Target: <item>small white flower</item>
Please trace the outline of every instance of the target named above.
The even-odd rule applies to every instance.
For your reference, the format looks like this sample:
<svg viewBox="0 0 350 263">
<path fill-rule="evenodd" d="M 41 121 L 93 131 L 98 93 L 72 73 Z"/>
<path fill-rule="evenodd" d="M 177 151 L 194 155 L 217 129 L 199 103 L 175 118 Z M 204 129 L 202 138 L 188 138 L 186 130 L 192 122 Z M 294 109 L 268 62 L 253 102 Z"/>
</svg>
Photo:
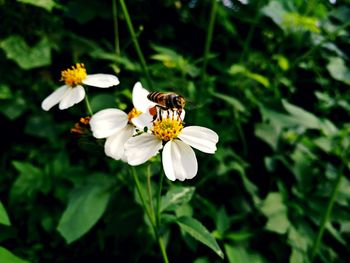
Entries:
<svg viewBox="0 0 350 263">
<path fill-rule="evenodd" d="M 142 164 L 152 157 L 158 154 L 159 150 L 163 148 L 162 154 L 162 160 L 164 172 L 168 179 L 173 181 L 177 179 L 181 181 L 188 179 L 192 179 L 197 173 L 198 169 L 198 165 L 195 153 L 191 147 L 195 148 L 203 152 L 213 154 L 216 150 L 216 145 L 219 139 L 217 134 L 210 129 L 204 127 L 196 126 L 183 127 L 182 120 L 178 117 L 169 117 L 167 118 L 157 119 L 153 124 L 152 133 L 146 133 L 130 138 L 125 144 L 125 154 L 129 164 L 134 166 Z"/>
<path fill-rule="evenodd" d="M 99 138 L 107 138 L 104 147 L 106 155 L 117 160 L 127 161 L 124 154 L 124 145 L 127 140 L 130 139 L 135 132 L 135 126 L 141 129 L 146 126 L 152 121 L 148 118 L 138 118 L 135 124 L 134 119 L 142 113 L 140 109 L 145 110 L 150 106 L 150 103 L 139 98 L 144 96 L 146 90 L 142 86 L 138 81 L 134 86 L 132 95 L 133 99 L 134 107 L 128 114 L 118 109 L 105 109 L 96 113 L 91 117 L 90 126 L 94 137 Z"/>
<path fill-rule="evenodd" d="M 116 76 L 107 74 L 95 74 L 87 75 L 86 70 L 83 64 L 78 63 L 70 69 L 65 70 L 61 72 L 62 79 L 65 83 L 65 85 L 61 86 L 50 95 L 43 101 L 41 106 L 43 110 L 47 111 L 57 104 L 59 103 L 59 109 L 61 110 L 66 109 L 80 102 L 84 99 L 85 95 L 85 90 L 81 84 L 85 84 L 90 86 L 94 86 L 100 88 L 106 88 L 117 85 L 119 84 L 119 80 Z"/>
</svg>

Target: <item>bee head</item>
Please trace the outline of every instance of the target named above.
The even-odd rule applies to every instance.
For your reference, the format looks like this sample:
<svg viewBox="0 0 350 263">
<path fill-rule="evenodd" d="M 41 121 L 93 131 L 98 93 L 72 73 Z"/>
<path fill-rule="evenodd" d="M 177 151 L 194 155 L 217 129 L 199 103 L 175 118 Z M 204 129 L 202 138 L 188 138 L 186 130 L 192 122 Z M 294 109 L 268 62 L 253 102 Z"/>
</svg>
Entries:
<svg viewBox="0 0 350 263">
<path fill-rule="evenodd" d="M 182 108 L 184 108 L 186 103 L 185 99 L 181 96 L 179 96 L 176 98 L 177 104 L 178 106 Z"/>
</svg>

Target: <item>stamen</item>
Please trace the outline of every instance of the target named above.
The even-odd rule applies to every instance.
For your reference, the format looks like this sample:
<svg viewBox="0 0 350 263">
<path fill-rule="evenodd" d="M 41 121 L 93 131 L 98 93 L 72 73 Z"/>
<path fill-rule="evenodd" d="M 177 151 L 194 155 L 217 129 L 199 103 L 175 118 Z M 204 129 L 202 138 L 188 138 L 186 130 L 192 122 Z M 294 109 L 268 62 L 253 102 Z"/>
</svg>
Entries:
<svg viewBox="0 0 350 263">
<path fill-rule="evenodd" d="M 130 124 L 132 122 L 130 121 L 134 118 L 139 116 L 139 114 L 140 116 L 142 112 L 137 110 L 138 109 L 134 108 L 128 113 L 128 120 Z"/>
<path fill-rule="evenodd" d="M 89 125 L 90 117 L 81 117 L 78 123 L 75 123 L 74 127 L 70 129 L 70 131 L 72 134 L 81 135 L 87 134 L 89 131 Z"/>
<path fill-rule="evenodd" d="M 182 121 L 178 119 L 170 118 L 161 118 L 163 119 L 158 119 L 153 122 L 153 127 L 152 132 L 160 139 L 164 141 L 167 141 L 172 140 L 178 137 L 183 128 Z"/>
<path fill-rule="evenodd" d="M 82 82 L 86 77 L 87 75 L 86 70 L 83 63 L 77 63 L 76 65 L 71 67 L 71 69 L 67 69 L 62 71 L 61 74 L 61 80 L 65 82 L 66 85 L 72 87 L 82 84 Z"/>
</svg>

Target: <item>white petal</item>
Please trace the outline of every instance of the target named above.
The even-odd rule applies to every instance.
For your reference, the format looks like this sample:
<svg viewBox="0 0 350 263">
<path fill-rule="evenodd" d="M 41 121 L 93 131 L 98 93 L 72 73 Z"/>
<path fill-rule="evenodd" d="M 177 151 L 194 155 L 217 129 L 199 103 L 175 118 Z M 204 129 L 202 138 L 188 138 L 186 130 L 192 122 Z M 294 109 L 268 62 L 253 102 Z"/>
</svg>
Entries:
<svg viewBox="0 0 350 263">
<path fill-rule="evenodd" d="M 153 116 L 148 112 L 146 112 L 136 117 L 131 119 L 131 121 L 138 129 L 142 130 L 146 127 L 150 130 L 153 124 Z"/>
<path fill-rule="evenodd" d="M 179 140 L 173 140 L 166 143 L 163 149 L 162 158 L 164 172 L 168 179 L 173 181 L 177 179 L 181 181 L 188 179 L 192 179 L 197 173 L 198 169 L 198 165 L 196 157 L 194 152 L 190 146 Z"/>
<path fill-rule="evenodd" d="M 90 74 L 92 75 L 87 75 L 86 77 L 82 82 L 87 85 L 102 88 L 106 88 L 117 85 L 120 83 L 118 78 L 116 76 L 108 74 Z"/>
<path fill-rule="evenodd" d="M 61 101 L 65 93 L 69 88 L 68 86 L 64 85 L 57 89 L 51 94 L 42 102 L 41 106 L 43 110 L 47 111 L 57 104 Z"/>
<path fill-rule="evenodd" d="M 178 137 L 185 143 L 188 144 L 194 148 L 206 153 L 215 153 L 216 149 L 216 143 L 218 142 L 219 138 L 217 134 L 218 133 L 216 133 L 210 129 L 204 127 L 198 126 L 188 126 L 183 129 Z"/>
<path fill-rule="evenodd" d="M 148 91 L 141 86 L 143 85 L 139 82 L 137 82 L 134 86 L 133 88 L 132 97 L 133 104 L 136 109 L 144 113 L 148 111 L 149 108 L 155 105 L 155 103 L 154 103 L 149 100 L 148 100 L 147 96 L 149 93 L 149 91 Z"/>
<path fill-rule="evenodd" d="M 63 110 L 68 108 L 80 102 L 84 99 L 85 95 L 85 91 L 83 87 L 79 85 L 73 88 L 68 88 L 59 104 L 59 109 Z"/>
<path fill-rule="evenodd" d="M 92 131 L 95 138 L 106 138 L 114 134 L 126 126 L 128 121 L 128 117 L 126 113 L 118 109 L 110 108 L 109 109 L 105 109 L 98 112 L 93 115 L 90 120 L 90 126 Z"/>
<path fill-rule="evenodd" d="M 134 127 L 131 125 L 126 125 L 125 127 L 120 130 L 115 134 L 107 138 L 104 147 L 106 155 L 113 158 L 117 160 L 124 159 L 124 145 L 128 139 L 132 137 L 134 131 Z"/>
<path fill-rule="evenodd" d="M 125 149 L 125 153 L 127 160 L 129 164 L 134 166 L 139 165 L 145 162 L 149 159 L 157 154 L 162 147 L 162 141 L 152 134 L 145 133 L 131 138 L 124 145 Z"/>
</svg>

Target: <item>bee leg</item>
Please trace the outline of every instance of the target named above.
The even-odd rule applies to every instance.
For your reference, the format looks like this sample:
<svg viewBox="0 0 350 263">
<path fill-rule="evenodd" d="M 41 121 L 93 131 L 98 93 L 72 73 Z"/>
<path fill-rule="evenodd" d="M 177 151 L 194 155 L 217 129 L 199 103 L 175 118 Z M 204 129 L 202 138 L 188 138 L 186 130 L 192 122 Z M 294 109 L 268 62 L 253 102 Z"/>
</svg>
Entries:
<svg viewBox="0 0 350 263">
<path fill-rule="evenodd" d="M 181 120 L 182 122 L 181 116 L 182 112 L 181 108 L 178 113 L 178 117 L 180 121 Z"/>
<path fill-rule="evenodd" d="M 161 110 L 162 112 L 162 107 L 158 106 L 157 107 L 157 116 L 161 122 L 162 120 L 162 113 Z"/>
</svg>

